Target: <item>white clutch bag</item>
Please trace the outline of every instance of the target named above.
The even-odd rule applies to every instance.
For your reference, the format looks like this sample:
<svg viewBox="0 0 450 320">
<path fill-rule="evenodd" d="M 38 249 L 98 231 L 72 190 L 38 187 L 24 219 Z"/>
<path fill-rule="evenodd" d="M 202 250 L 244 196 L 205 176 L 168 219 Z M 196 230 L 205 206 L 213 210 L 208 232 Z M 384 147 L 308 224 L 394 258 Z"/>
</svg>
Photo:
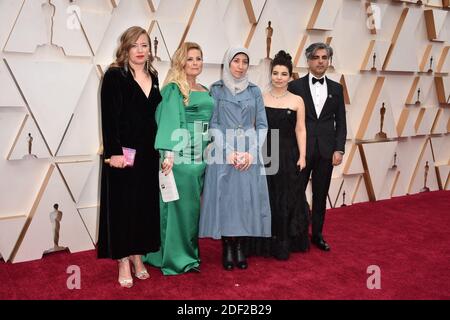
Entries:
<svg viewBox="0 0 450 320">
<path fill-rule="evenodd" d="M 179 199 L 179 196 L 178 192 L 173 173 L 173 171 L 172 171 L 166 176 L 160 169 L 159 174 L 159 183 L 161 195 L 163 202 L 168 202 L 175 201 Z"/>
</svg>

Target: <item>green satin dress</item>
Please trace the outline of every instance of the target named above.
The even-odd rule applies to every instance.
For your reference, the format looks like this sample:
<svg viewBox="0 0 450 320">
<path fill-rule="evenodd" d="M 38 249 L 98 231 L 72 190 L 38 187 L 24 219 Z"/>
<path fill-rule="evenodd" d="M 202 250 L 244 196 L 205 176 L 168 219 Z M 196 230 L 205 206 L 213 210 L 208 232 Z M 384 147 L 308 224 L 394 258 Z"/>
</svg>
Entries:
<svg viewBox="0 0 450 320">
<path fill-rule="evenodd" d="M 163 100 L 158 107 L 157 114 L 158 131 L 155 146 L 162 153 L 166 150 L 174 151 L 175 157 L 173 171 L 179 195 L 179 200 L 165 203 L 160 199 L 161 250 L 143 256 L 143 261 L 161 269 L 164 275 L 174 275 L 183 273 L 200 266 L 198 242 L 198 227 L 200 211 L 200 198 L 202 191 L 206 164 L 203 158 L 203 152 L 208 144 L 208 128 L 214 105 L 214 101 L 208 92 L 194 91 L 190 93 L 189 102 L 187 106 L 182 105 L 182 97 L 176 85 L 170 84 L 161 91 Z M 185 128 L 189 133 L 188 143 L 179 150 L 177 148 L 181 143 L 174 144 L 170 137 L 173 130 L 178 128 Z"/>
</svg>

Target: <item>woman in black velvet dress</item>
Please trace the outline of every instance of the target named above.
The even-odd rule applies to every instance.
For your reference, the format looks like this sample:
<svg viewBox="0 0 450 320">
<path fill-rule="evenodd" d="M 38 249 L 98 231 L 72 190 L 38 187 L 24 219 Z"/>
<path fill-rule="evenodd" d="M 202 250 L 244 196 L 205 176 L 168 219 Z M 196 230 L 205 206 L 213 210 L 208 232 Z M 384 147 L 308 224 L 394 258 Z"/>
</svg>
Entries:
<svg viewBox="0 0 450 320">
<path fill-rule="evenodd" d="M 305 109 L 303 99 L 287 91 L 288 83 L 292 75 L 292 59 L 289 54 L 282 50 L 276 54 L 271 65 L 271 89 L 263 95 L 269 129 L 266 142 L 268 153 L 267 166 L 266 171 L 272 217 L 272 238 L 248 239 L 248 255 L 272 256 L 280 260 L 287 260 L 292 252 L 304 252 L 309 250 L 308 226 L 309 226 L 308 208 L 300 172 L 306 165 L 306 142 Z"/>
<path fill-rule="evenodd" d="M 151 64 L 150 39 L 146 31 L 139 27 L 131 27 L 124 32 L 120 39 L 120 44 L 116 54 L 116 60 L 105 73 L 101 89 L 101 101 L 103 144 L 103 160 L 101 188 L 100 218 L 98 248 L 98 258 L 119 259 L 119 282 L 122 287 L 130 287 L 134 284 L 131 272 L 134 266 L 134 275 L 140 279 L 147 279 L 149 275 L 142 262 L 141 255 L 158 250 L 160 238 L 159 207 L 159 185 L 158 181 L 159 155 L 154 146 L 156 131 L 155 110 L 161 99 L 158 84 L 157 74 Z M 136 150 L 133 167 L 127 164 L 123 155 L 122 146 Z"/>
</svg>

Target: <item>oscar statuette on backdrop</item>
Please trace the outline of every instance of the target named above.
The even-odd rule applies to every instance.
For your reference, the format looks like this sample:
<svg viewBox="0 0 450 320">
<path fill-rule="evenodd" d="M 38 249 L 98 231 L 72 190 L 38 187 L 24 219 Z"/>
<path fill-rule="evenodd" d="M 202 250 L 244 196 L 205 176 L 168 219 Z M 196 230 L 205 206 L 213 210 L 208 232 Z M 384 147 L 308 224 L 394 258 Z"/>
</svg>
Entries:
<svg viewBox="0 0 450 320">
<path fill-rule="evenodd" d="M 385 104 L 383 101 L 382 106 L 380 109 L 380 130 L 375 136 L 375 140 L 383 140 L 387 139 L 387 134 L 384 132 L 383 131 L 384 119 L 386 111 Z"/>
<path fill-rule="evenodd" d="M 376 71 L 377 69 L 375 65 L 376 57 L 376 52 L 374 52 L 372 59 L 373 57 L 373 64 L 371 70 L 372 71 Z"/>
<path fill-rule="evenodd" d="M 28 133 L 27 141 L 28 149 L 28 154 L 25 155 L 21 158 L 26 159 L 36 159 L 37 157 L 36 155 L 32 154 L 32 150 L 33 142 L 34 139 L 31 134 L 32 133 Z"/>
<path fill-rule="evenodd" d="M 345 199 L 346 193 L 344 189 L 342 196 L 342 203 L 341 207 L 346 207 L 347 205 L 345 203 Z"/>
<path fill-rule="evenodd" d="M 417 106 L 421 105 L 420 96 L 421 91 L 419 87 L 418 89 L 417 94 L 417 101 L 416 99 L 415 105 Z"/>
<path fill-rule="evenodd" d="M 429 165 L 427 160 L 424 168 L 424 185 L 422 189 L 421 188 L 420 192 L 429 192 L 430 190 L 428 186 L 427 188 L 427 179 L 429 171 Z"/>
<path fill-rule="evenodd" d="M 161 61 L 161 59 L 157 54 L 158 46 L 159 42 L 156 36 L 155 35 L 154 42 L 154 57 L 155 61 Z"/>
<path fill-rule="evenodd" d="M 266 59 L 270 60 L 270 54 L 272 39 L 273 33 L 273 29 L 271 26 L 271 21 L 268 21 L 268 25 L 266 28 Z"/>
<path fill-rule="evenodd" d="M 427 72 L 430 73 L 434 72 L 433 71 L 432 67 L 433 61 L 433 56 L 431 56 L 430 59 L 430 63 L 429 68 Z"/>
<path fill-rule="evenodd" d="M 396 162 L 397 158 L 397 154 L 396 151 L 394 154 L 394 158 L 392 159 L 394 159 L 392 167 L 390 168 L 395 169 L 397 168 Z"/>
</svg>

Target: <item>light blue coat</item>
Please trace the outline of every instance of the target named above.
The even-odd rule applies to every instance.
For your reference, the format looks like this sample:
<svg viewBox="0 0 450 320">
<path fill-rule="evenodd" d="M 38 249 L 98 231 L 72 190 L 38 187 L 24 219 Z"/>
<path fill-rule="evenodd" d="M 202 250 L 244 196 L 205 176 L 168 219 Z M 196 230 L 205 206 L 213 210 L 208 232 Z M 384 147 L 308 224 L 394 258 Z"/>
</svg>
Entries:
<svg viewBox="0 0 450 320">
<path fill-rule="evenodd" d="M 215 101 L 215 106 L 210 125 L 210 129 L 215 129 L 222 133 L 224 138 L 227 130 L 234 129 L 233 140 L 226 139 L 227 144 L 221 139 L 214 138 L 210 152 L 214 155 L 218 152 L 223 152 L 223 162 L 207 164 L 203 193 L 199 230 L 199 237 L 211 237 L 218 240 L 223 236 L 240 236 L 271 237 L 271 216 L 269 198 L 264 166 L 259 160 L 246 171 L 240 171 L 224 161 L 231 151 L 245 151 L 253 153 L 257 159 L 268 127 L 264 105 L 260 89 L 255 85 L 251 83 L 244 91 L 233 96 L 220 79 L 212 85 L 210 92 Z M 239 145 L 236 141 L 242 138 L 242 130 L 253 133 L 262 137 L 258 142 L 245 139 L 246 143 Z"/>
</svg>

